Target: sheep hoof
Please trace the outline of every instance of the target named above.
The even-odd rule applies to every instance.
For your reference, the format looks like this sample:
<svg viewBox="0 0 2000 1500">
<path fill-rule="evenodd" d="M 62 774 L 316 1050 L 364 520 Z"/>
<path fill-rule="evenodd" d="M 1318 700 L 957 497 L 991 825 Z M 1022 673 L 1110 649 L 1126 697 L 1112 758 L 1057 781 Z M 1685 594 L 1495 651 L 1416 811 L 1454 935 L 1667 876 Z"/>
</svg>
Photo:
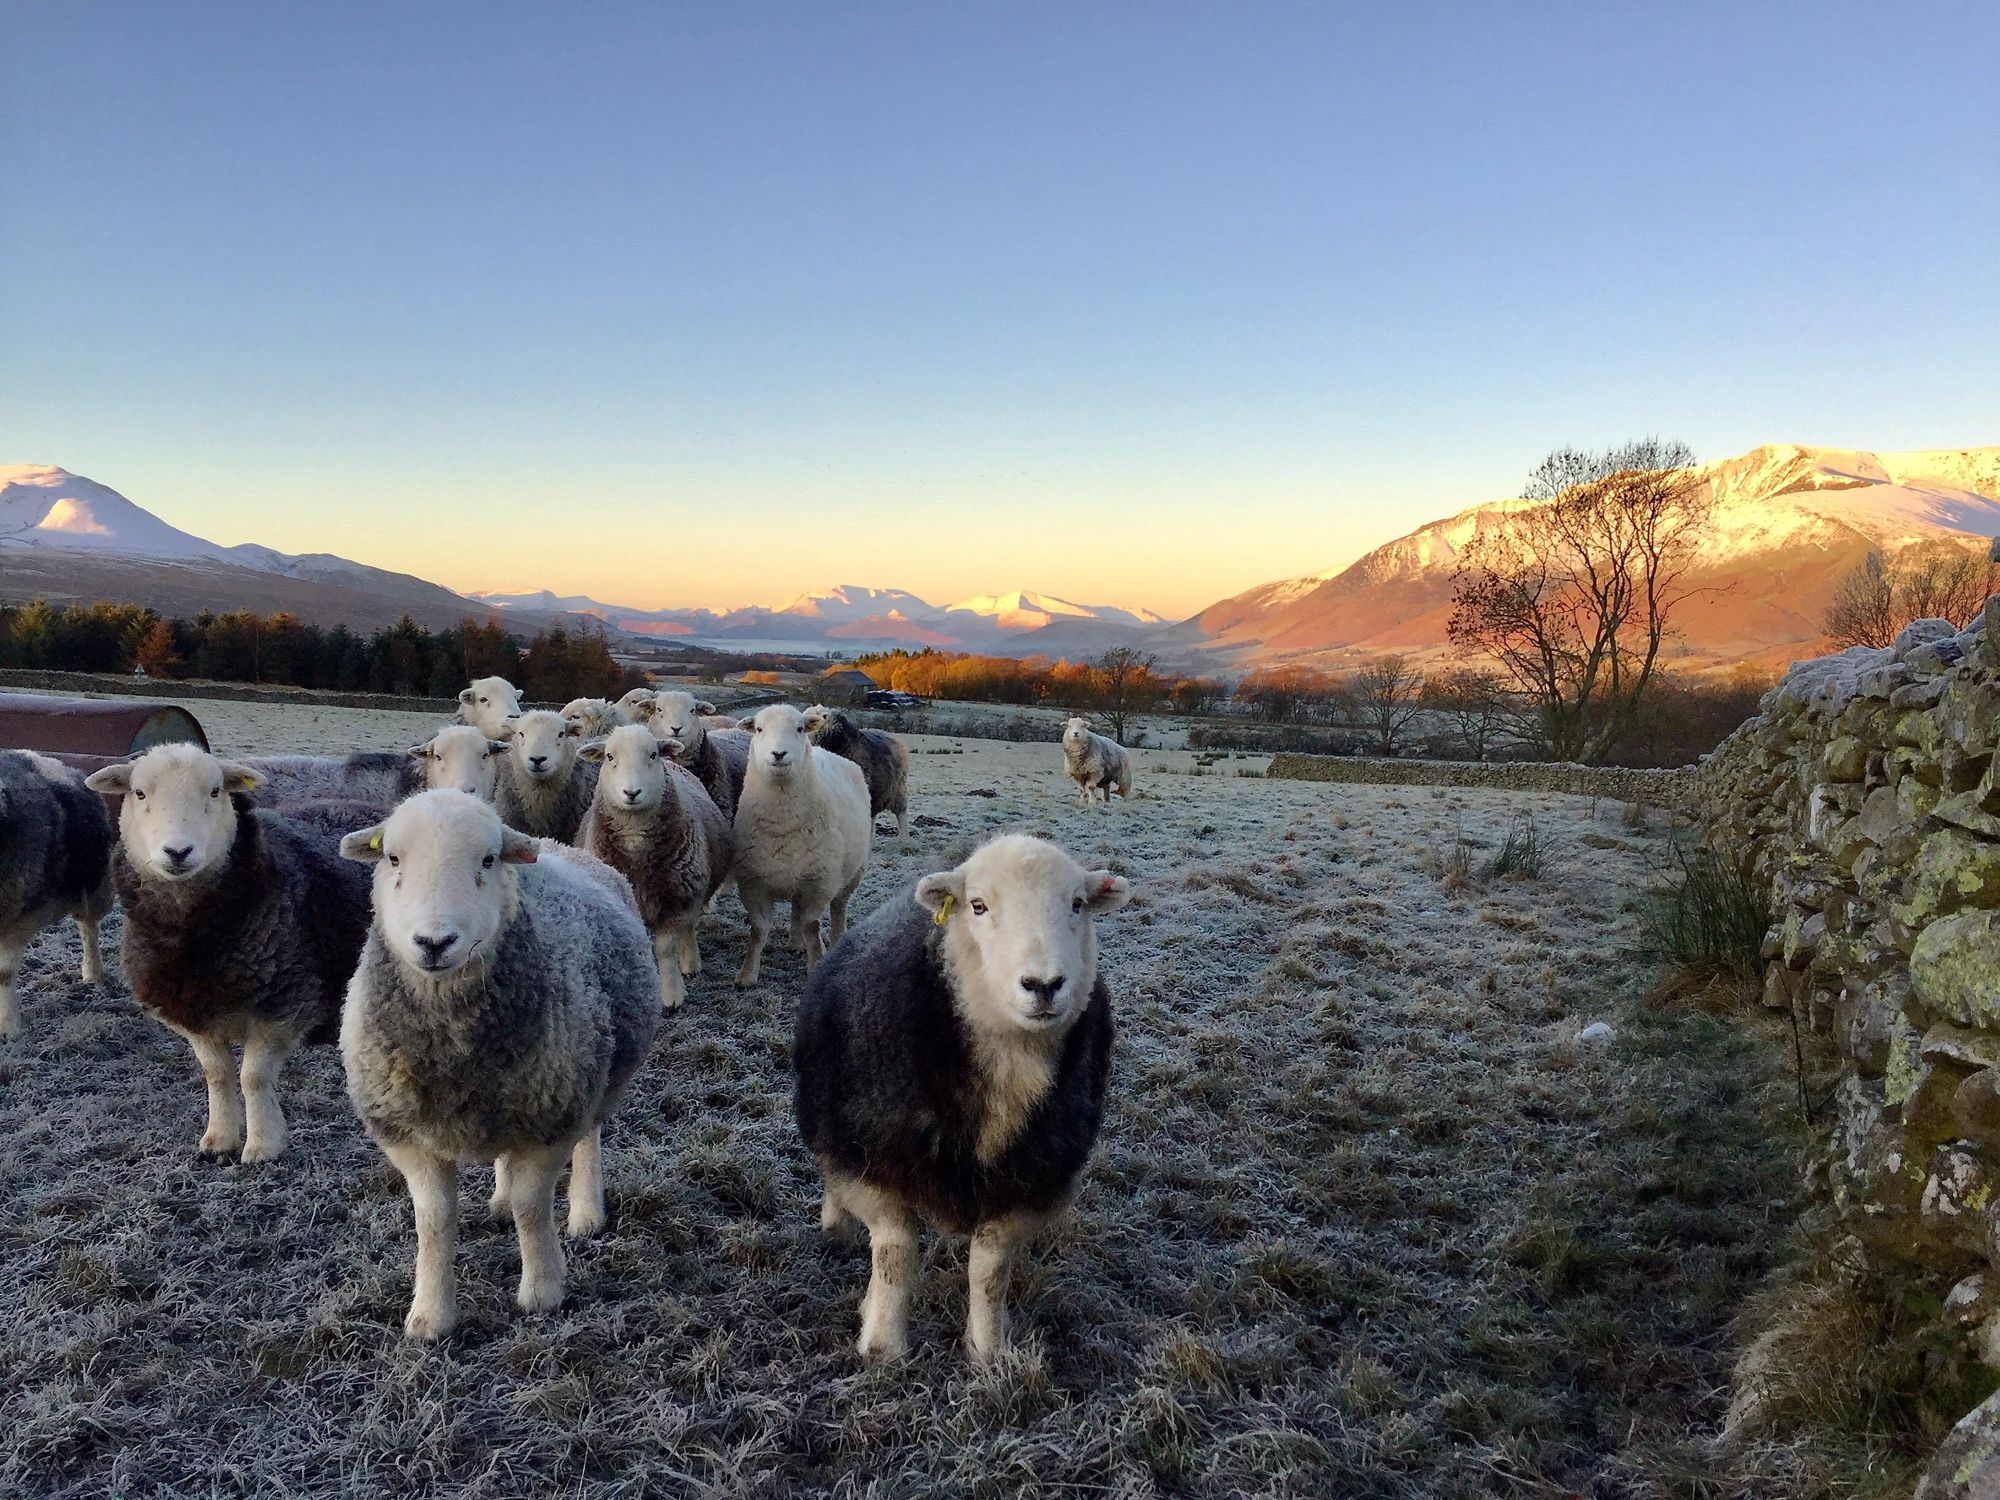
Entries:
<svg viewBox="0 0 2000 1500">
<path fill-rule="evenodd" d="M 82 983 L 96 985 L 104 982 L 104 972 L 100 963 L 86 963 L 80 967 L 79 976 Z"/>
<path fill-rule="evenodd" d="M 246 1164 L 259 1163 L 274 1160 L 286 1150 L 287 1142 L 284 1137 L 279 1137 L 274 1140 L 254 1140 L 246 1143 L 240 1154 L 240 1161 Z"/>
<path fill-rule="evenodd" d="M 701 972 L 701 963 L 698 956 L 691 959 L 682 959 L 679 964 L 680 972 L 684 978 L 694 978 L 699 976 Z"/>
<path fill-rule="evenodd" d="M 535 1315 L 552 1312 L 559 1308 L 564 1298 L 564 1285 L 561 1278 L 553 1277 L 542 1281 L 530 1282 L 524 1278 L 517 1293 L 517 1303 L 524 1313 Z"/>
<path fill-rule="evenodd" d="M 866 1363 L 877 1364 L 892 1363 L 901 1360 L 907 1352 L 907 1338 L 900 1331 L 893 1334 L 864 1330 L 857 1345 L 858 1354 Z"/>
<path fill-rule="evenodd" d="M 592 1209 L 573 1204 L 568 1211 L 566 1231 L 571 1238 L 581 1239 L 595 1237 L 606 1229 L 609 1217 L 603 1209 Z"/>
<path fill-rule="evenodd" d="M 206 1161 L 220 1161 L 236 1155 L 243 1149 L 242 1137 L 211 1130 L 202 1137 L 198 1146 L 198 1155 Z"/>
<path fill-rule="evenodd" d="M 429 1342 L 442 1338 L 451 1332 L 457 1323 L 456 1308 L 448 1304 L 432 1308 L 421 1308 L 413 1304 L 405 1319 L 404 1330 L 406 1338 Z"/>
</svg>

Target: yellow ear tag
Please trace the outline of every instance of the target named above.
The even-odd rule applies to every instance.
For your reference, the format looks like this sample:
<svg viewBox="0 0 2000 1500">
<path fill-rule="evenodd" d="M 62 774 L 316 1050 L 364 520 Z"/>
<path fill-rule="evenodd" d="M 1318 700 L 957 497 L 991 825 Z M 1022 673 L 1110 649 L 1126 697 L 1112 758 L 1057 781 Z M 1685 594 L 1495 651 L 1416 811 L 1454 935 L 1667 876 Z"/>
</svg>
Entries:
<svg viewBox="0 0 2000 1500">
<path fill-rule="evenodd" d="M 379 851 L 382 848 L 383 840 L 381 832 L 376 832 L 370 840 L 369 848 Z"/>
<path fill-rule="evenodd" d="M 946 895 L 934 918 L 934 924 L 939 927 L 943 927 L 947 923 L 955 898 L 950 895 Z"/>
</svg>

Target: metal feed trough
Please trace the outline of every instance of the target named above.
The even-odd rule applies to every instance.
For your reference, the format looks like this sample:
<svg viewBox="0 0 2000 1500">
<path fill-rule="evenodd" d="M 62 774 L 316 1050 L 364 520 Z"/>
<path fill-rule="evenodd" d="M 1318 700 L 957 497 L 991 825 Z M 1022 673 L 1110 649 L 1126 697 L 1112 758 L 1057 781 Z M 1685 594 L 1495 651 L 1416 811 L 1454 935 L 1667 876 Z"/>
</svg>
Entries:
<svg viewBox="0 0 2000 1500">
<path fill-rule="evenodd" d="M 87 773 L 129 758 L 155 746 L 175 742 L 193 742 L 205 750 L 209 745 L 200 724 L 189 711 L 176 705 L 135 699 L 87 699 L 28 694 L 0 694 L 0 747 L 37 750 Z"/>
</svg>

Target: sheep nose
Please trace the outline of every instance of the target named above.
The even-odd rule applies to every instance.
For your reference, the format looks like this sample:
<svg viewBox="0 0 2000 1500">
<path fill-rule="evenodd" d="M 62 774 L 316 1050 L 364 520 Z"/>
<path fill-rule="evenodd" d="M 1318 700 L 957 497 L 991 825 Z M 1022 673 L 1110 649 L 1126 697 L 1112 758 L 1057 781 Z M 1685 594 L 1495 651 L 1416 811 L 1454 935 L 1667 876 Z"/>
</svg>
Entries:
<svg viewBox="0 0 2000 1500">
<path fill-rule="evenodd" d="M 770 752 L 770 757 L 773 764 L 783 764 L 787 757 L 788 751 L 781 749 L 775 749 Z"/>
<path fill-rule="evenodd" d="M 1065 984 L 1065 976 L 1059 975 L 1046 979 L 1023 976 L 1020 980 L 1021 987 L 1035 999 L 1035 1011 L 1046 1014 L 1054 1009 L 1057 995 Z"/>
<path fill-rule="evenodd" d="M 637 802 L 641 794 L 640 788 L 628 788 L 623 790 L 622 794 L 628 804 Z"/>
<path fill-rule="evenodd" d="M 457 941 L 457 935 L 452 932 L 436 937 L 414 934 L 412 940 L 422 953 L 423 966 L 430 969 L 441 967 L 444 955 Z"/>
<path fill-rule="evenodd" d="M 532 755 L 528 757 L 530 765 L 536 769 L 541 769 L 546 765 L 548 758 L 546 755 Z"/>
<path fill-rule="evenodd" d="M 161 852 L 171 865 L 178 866 L 186 862 L 193 852 L 193 845 L 174 847 L 163 847 Z"/>
</svg>

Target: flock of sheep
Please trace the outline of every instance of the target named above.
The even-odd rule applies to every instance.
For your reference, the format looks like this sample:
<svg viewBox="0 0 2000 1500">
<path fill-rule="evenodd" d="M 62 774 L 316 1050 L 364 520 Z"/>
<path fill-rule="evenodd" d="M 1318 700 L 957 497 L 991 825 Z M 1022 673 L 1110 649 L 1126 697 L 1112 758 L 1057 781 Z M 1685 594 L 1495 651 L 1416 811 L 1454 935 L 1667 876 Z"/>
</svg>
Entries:
<svg viewBox="0 0 2000 1500">
<path fill-rule="evenodd" d="M 0 751 L 0 1042 L 20 1030 L 14 979 L 29 941 L 65 914 L 81 927 L 85 982 L 102 979 L 96 924 L 122 900 L 124 974 L 140 1006 L 191 1044 L 208 1088 L 203 1155 L 269 1162 L 287 1147 L 276 1078 L 296 1045 L 338 1039 L 356 1115 L 409 1186 L 418 1253 L 407 1335 L 435 1339 L 456 1325 L 457 1167 L 493 1163 L 492 1214 L 514 1220 L 522 1262 L 518 1304 L 529 1313 L 557 1307 L 566 1281 L 553 1192 L 568 1161 L 568 1234 L 588 1237 L 606 1225 L 600 1132 L 700 962 L 698 921 L 732 881 L 749 922 L 738 986 L 755 985 L 776 902 L 790 903 L 789 938 L 807 957 L 794 1045 L 797 1123 L 824 1176 L 823 1226 L 861 1221 L 873 1254 L 858 1349 L 871 1360 L 902 1354 L 917 1221 L 971 1237 L 967 1349 L 982 1360 L 1007 1347 L 1005 1291 L 1012 1252 L 1071 1197 L 1101 1122 L 1113 1024 L 1092 922 L 1128 899 L 1127 882 L 1033 836 L 1003 835 L 846 927 L 880 812 L 907 829 L 908 751 L 895 737 L 822 707 L 769 706 L 738 724 L 683 691 L 649 691 L 525 713 L 511 683 L 486 677 L 461 692 L 458 720 L 409 752 L 225 761 L 189 744 L 165 745 L 86 777 L 34 751 Z M 1063 750 L 1081 801 L 1131 794 L 1131 763 L 1122 748 L 1071 719 Z"/>
</svg>

